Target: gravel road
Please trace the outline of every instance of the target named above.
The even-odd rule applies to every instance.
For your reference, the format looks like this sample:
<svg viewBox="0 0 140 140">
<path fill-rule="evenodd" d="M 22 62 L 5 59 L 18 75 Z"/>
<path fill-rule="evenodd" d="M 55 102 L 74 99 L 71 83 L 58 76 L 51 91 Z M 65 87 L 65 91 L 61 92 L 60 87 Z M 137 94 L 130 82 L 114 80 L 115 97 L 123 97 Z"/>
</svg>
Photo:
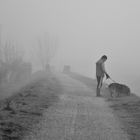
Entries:
<svg viewBox="0 0 140 140">
<path fill-rule="evenodd" d="M 119 119 L 114 116 L 111 109 L 108 105 L 108 104 L 103 98 L 95 96 L 95 88 L 94 90 L 90 89 L 85 85 L 84 84 L 69 77 L 65 75 L 60 74 L 56 76 L 59 78 L 63 89 L 60 97 L 60 101 L 45 111 L 44 114 L 43 118 L 38 125 L 35 125 L 33 130 L 29 133 L 30 134 L 23 139 L 26 140 L 127 140 L 129 139 L 127 134 L 123 131 L 122 126 L 119 121 Z"/>
</svg>

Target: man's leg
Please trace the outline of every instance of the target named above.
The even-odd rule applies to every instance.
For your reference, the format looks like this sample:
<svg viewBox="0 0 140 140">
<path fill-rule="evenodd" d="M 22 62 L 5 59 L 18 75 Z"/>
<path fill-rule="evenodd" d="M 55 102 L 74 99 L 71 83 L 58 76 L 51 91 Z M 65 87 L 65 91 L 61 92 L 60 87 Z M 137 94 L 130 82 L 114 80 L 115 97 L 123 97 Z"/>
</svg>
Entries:
<svg viewBox="0 0 140 140">
<path fill-rule="evenodd" d="M 96 90 L 96 95 L 97 97 L 100 96 L 100 89 L 98 87 Z"/>
<path fill-rule="evenodd" d="M 97 83 L 96 96 L 101 96 L 100 94 L 101 86 L 102 88 L 103 77 L 101 77 L 97 76 Z"/>
<path fill-rule="evenodd" d="M 99 87 L 100 81 L 100 77 L 99 76 L 95 77 L 97 78 L 97 85 L 96 92 L 96 96 L 99 96 L 100 92 Z"/>
</svg>

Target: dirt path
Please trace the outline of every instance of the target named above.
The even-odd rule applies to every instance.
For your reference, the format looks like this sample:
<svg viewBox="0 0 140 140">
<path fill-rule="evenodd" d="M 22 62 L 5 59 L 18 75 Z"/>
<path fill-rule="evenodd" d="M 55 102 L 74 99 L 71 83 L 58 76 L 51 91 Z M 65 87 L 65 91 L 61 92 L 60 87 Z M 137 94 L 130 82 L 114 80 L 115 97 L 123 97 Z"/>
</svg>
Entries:
<svg viewBox="0 0 140 140">
<path fill-rule="evenodd" d="M 107 103 L 105 102 L 103 98 L 99 98 L 95 97 L 95 91 L 93 91 L 80 82 L 63 75 L 59 75 L 59 78 L 61 83 L 63 87 L 63 93 L 60 98 L 60 102 L 53 106 L 48 109 L 44 114 L 44 119 L 36 126 L 34 126 L 35 129 L 30 133 L 31 134 L 24 139 L 26 140 L 128 140 L 128 138 L 127 134 L 123 132 L 121 125 L 117 119 L 113 114 Z"/>
</svg>

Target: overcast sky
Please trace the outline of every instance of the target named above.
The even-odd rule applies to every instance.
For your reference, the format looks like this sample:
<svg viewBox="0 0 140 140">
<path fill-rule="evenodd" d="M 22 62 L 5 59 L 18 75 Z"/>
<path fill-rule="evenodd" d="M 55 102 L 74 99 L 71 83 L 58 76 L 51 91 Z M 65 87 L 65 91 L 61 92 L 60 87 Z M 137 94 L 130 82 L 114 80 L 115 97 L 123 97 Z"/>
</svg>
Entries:
<svg viewBox="0 0 140 140">
<path fill-rule="evenodd" d="M 105 53 L 108 57 L 108 61 L 106 64 L 106 69 L 114 79 L 120 81 L 135 80 L 134 76 L 140 77 L 140 19 L 140 10 L 139 6 L 140 4 L 139 0 L 72 0 L 0 0 L 0 22 L 3 28 L 3 35 L 6 38 L 11 38 L 17 41 L 28 53 L 35 51 L 34 47 L 36 46 L 36 40 L 39 36 L 45 32 L 49 33 L 53 38 L 53 36 L 57 37 L 59 44 L 59 49 L 54 59 L 53 58 L 53 63 L 60 67 L 61 67 L 65 64 L 71 65 L 74 70 L 89 76 L 95 77 L 95 62 Z M 32 55 L 28 55 L 29 59 L 35 59 L 35 54 L 32 53 Z"/>
</svg>

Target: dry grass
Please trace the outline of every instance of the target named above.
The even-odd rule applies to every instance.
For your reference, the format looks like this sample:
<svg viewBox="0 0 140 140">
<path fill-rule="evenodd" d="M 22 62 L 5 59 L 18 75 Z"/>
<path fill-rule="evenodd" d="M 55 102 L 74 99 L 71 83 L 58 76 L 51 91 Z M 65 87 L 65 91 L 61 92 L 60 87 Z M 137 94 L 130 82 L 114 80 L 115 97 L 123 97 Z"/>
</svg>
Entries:
<svg viewBox="0 0 140 140">
<path fill-rule="evenodd" d="M 25 134 L 29 132 L 32 128 L 33 124 L 38 123 L 41 119 L 43 115 L 43 111 L 49 107 L 51 105 L 58 100 L 58 93 L 61 89 L 59 84 L 55 78 L 53 77 L 48 77 L 46 80 L 46 78 L 38 80 L 37 80 L 33 82 L 21 89 L 10 97 L 0 101 L 0 140 L 19 140 L 23 138 Z"/>
<path fill-rule="evenodd" d="M 118 117 L 122 123 L 124 127 L 123 129 L 127 132 L 130 137 L 131 140 L 139 140 L 140 138 L 140 132 L 139 134 L 140 130 L 140 98 L 133 94 L 131 96 L 127 96 L 118 98 L 113 98 L 115 99 L 108 98 L 107 100 L 109 103 L 111 108 L 112 108 L 115 115 L 118 116 Z"/>
</svg>

